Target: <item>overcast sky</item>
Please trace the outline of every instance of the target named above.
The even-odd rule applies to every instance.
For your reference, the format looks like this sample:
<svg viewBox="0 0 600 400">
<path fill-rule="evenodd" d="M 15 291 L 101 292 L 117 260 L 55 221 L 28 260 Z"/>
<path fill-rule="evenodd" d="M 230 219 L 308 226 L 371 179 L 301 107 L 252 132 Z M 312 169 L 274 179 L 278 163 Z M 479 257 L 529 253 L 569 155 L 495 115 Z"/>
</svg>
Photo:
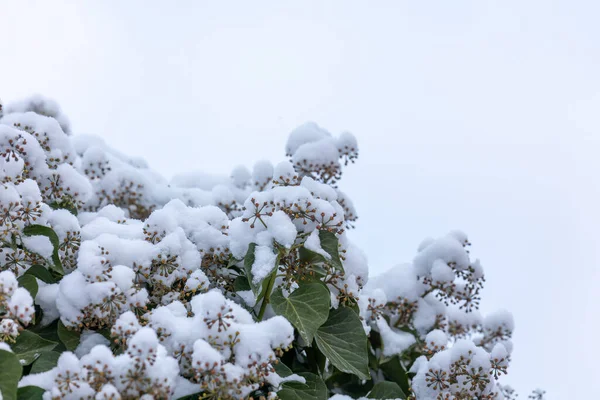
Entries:
<svg viewBox="0 0 600 400">
<path fill-rule="evenodd" d="M 50 1 L 0 0 L 0 95 L 5 103 L 37 92 L 57 99 L 71 119 L 74 132 L 98 134 L 121 151 L 143 157 L 166 177 L 192 169 L 227 175 L 235 164 L 251 165 L 259 159 L 283 160 L 286 135 L 299 124 L 311 119 L 335 134 L 347 129 L 357 136 L 361 153 L 357 164 L 348 168 L 340 187 L 353 198 L 361 219 L 351 237 L 368 255 L 372 274 L 413 258 L 420 240 L 458 228 L 467 232 L 487 274 L 482 310 L 511 309 L 516 321 L 514 361 L 504 382 L 518 389 L 526 400 L 528 390 L 538 386 L 548 390 L 548 400 L 595 398 L 599 366 L 600 212 L 600 24 L 600 2 L 538 0 L 468 1 L 205 1 Z"/>
</svg>

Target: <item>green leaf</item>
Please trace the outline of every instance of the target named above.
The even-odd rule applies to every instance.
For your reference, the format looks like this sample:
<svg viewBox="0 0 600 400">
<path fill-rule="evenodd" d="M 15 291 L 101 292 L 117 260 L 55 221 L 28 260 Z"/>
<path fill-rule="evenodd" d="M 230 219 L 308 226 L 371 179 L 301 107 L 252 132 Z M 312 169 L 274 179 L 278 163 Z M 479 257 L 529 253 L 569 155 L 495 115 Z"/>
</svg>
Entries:
<svg viewBox="0 0 600 400">
<path fill-rule="evenodd" d="M 27 236 L 34 236 L 39 235 L 48 237 L 53 247 L 58 248 L 59 246 L 59 240 L 57 235 L 52 228 L 41 225 L 32 224 L 27 226 L 23 229 L 23 233 Z"/>
<path fill-rule="evenodd" d="M 401 364 L 398 356 L 394 356 L 393 358 L 386 362 L 380 364 L 380 368 L 388 380 L 392 381 L 398 384 L 404 393 L 409 393 L 410 381 L 405 370 Z"/>
<path fill-rule="evenodd" d="M 325 285 L 318 283 L 310 283 L 302 285 L 286 298 L 284 296 L 280 287 L 272 295 L 271 300 L 271 304 L 275 313 L 284 317 L 294 325 L 304 340 L 309 345 L 312 343 L 314 335 L 318 328 L 328 319 L 330 304 L 330 295 L 329 291 Z"/>
<path fill-rule="evenodd" d="M 34 276 L 29 274 L 25 274 L 23 275 L 17 279 L 19 286 L 20 286 L 28 290 L 34 300 L 36 296 L 38 291 L 38 285 L 36 280 Z"/>
<path fill-rule="evenodd" d="M 23 234 L 26 236 L 35 236 L 39 235 L 48 237 L 50 241 L 53 246 L 53 253 L 52 258 L 53 264 L 52 268 L 57 272 L 62 275 L 64 275 L 64 271 L 59 255 L 59 240 L 57 234 L 51 228 L 46 226 L 33 224 L 26 226 L 23 230 Z"/>
<path fill-rule="evenodd" d="M 35 264 L 30 267 L 25 273 L 25 275 L 31 275 L 37 278 L 46 283 L 51 284 L 56 283 L 56 281 L 48 269 L 39 264 Z"/>
<path fill-rule="evenodd" d="M 37 325 L 27 329 L 35 333 L 41 337 L 47 340 L 59 343 L 60 341 L 57 331 L 58 325 L 58 320 L 56 320 L 45 326 Z M 58 347 L 65 347 L 61 344 L 59 344 Z"/>
<path fill-rule="evenodd" d="M 55 202 L 50 203 L 50 207 L 55 210 L 60 209 L 64 209 L 76 216 L 78 215 L 78 211 L 76 206 L 71 198 L 65 198 L 65 195 L 62 200 L 59 202 L 55 201 Z"/>
<path fill-rule="evenodd" d="M 338 239 L 334 233 L 324 230 L 320 230 L 319 235 L 321 247 L 331 256 L 331 259 L 327 261 L 336 268 L 337 268 L 343 272 L 344 271 L 342 263 L 339 256 Z"/>
<path fill-rule="evenodd" d="M 45 392 L 45 390 L 39 387 L 33 386 L 26 386 L 18 389 L 17 395 L 19 400 L 40 400 Z"/>
<path fill-rule="evenodd" d="M 293 374 L 293 371 L 281 361 L 274 363 L 272 365 L 275 371 L 280 377 L 284 378 L 289 376 Z"/>
<path fill-rule="evenodd" d="M 45 372 L 57 366 L 57 362 L 59 357 L 60 357 L 60 353 L 55 351 L 44 351 L 39 357 L 33 364 L 31 369 L 30 374 L 40 373 L 41 372 Z"/>
<path fill-rule="evenodd" d="M 282 384 L 282 389 L 277 394 L 281 400 L 327 400 L 328 396 L 328 392 L 327 387 L 320 377 L 311 373 L 299 373 L 298 375 L 304 377 L 307 383 L 293 382 L 286 382 Z"/>
<path fill-rule="evenodd" d="M 181 397 L 180 397 L 176 400 L 198 400 L 202 398 L 203 392 L 199 392 L 192 394 Z"/>
<path fill-rule="evenodd" d="M 376 384 L 367 396 L 367 398 L 384 400 L 387 399 L 406 399 L 406 396 L 399 386 L 399 385 L 394 382 L 383 381 Z"/>
<path fill-rule="evenodd" d="M 238 276 L 234 281 L 233 285 L 234 287 L 235 292 L 246 291 L 251 290 L 251 288 L 247 278 L 244 276 Z"/>
<path fill-rule="evenodd" d="M 344 307 L 340 307 L 330 312 L 328 320 L 318 329 L 315 335 L 317 346 L 336 368 L 344 372 L 357 375 L 361 379 L 370 379 L 368 364 L 367 337 L 357 314 L 349 308 Z"/>
<path fill-rule="evenodd" d="M 21 364 L 22 365 L 29 365 L 34 361 L 44 352 L 53 350 L 58 343 L 47 340 L 28 330 L 25 330 L 20 333 L 12 347 L 13 352 Z"/>
<path fill-rule="evenodd" d="M 75 331 L 67 329 L 61 321 L 59 321 L 57 331 L 60 341 L 64 344 L 68 351 L 74 351 L 80 343 L 80 332 Z"/>
<path fill-rule="evenodd" d="M 305 262 L 309 264 L 322 263 L 326 263 L 327 259 L 322 255 L 315 252 L 304 247 L 300 247 L 299 250 L 299 257 L 302 262 Z"/>
<path fill-rule="evenodd" d="M 244 267 L 246 274 L 248 282 L 251 288 L 255 295 L 258 294 L 260 287 L 255 285 L 253 281 L 252 267 L 255 261 L 255 256 L 254 251 L 255 253 L 256 243 L 250 243 L 248 250 L 244 258 Z"/>
<path fill-rule="evenodd" d="M 326 384 L 331 392 L 336 393 L 342 393 L 356 399 L 357 398 L 365 397 L 374 385 L 372 380 L 365 382 L 356 376 L 356 375 L 344 373 L 334 367 L 332 373 L 326 381 Z"/>
<path fill-rule="evenodd" d="M 0 390 L 3 400 L 17 400 L 17 385 L 22 373 L 22 367 L 17 356 L 9 351 L 4 350 L 0 350 Z"/>
</svg>

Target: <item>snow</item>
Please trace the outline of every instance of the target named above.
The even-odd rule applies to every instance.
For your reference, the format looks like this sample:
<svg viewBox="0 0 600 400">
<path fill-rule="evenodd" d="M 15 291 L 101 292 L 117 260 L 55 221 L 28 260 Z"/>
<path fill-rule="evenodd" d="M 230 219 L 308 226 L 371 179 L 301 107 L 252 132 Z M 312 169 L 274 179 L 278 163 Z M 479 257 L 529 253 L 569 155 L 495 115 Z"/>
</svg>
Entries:
<svg viewBox="0 0 600 400">
<path fill-rule="evenodd" d="M 297 165 L 307 164 L 310 166 L 327 166 L 331 164 L 337 164 L 339 156 L 336 144 L 334 138 L 326 138 L 316 142 L 309 142 L 302 145 L 295 151 L 292 157 L 293 163 Z"/>
<path fill-rule="evenodd" d="M 460 241 L 456 239 L 453 235 L 450 234 L 442 238 L 435 240 L 421 250 L 417 255 L 413 261 L 417 275 L 422 276 L 430 273 L 434 263 L 438 260 L 448 263 L 455 263 L 458 270 L 465 270 L 470 264 L 468 254 Z"/>
<path fill-rule="evenodd" d="M 77 357 L 81 359 L 84 356 L 90 353 L 93 348 L 98 345 L 110 346 L 110 341 L 100 334 L 89 330 L 84 330 L 81 334 L 80 338 L 80 342 L 74 352 Z"/>
<path fill-rule="evenodd" d="M 55 100 L 36 94 L 25 99 L 18 101 L 11 102 L 6 108 L 6 114 L 17 113 L 22 113 L 30 111 L 46 116 L 51 117 L 58 122 L 62 130 L 67 134 L 71 133 L 70 123 L 67 116 L 62 111 L 59 105 Z"/>
<path fill-rule="evenodd" d="M 438 259 L 433 262 L 433 266 L 431 270 L 431 275 L 434 283 L 444 283 L 453 282 L 456 278 L 455 274 L 451 267 L 446 263 L 442 260 Z"/>
<path fill-rule="evenodd" d="M 365 289 L 369 291 L 375 288 L 379 288 L 384 291 L 387 298 L 391 301 L 402 298 L 412 301 L 418 300 L 426 288 L 418 283 L 417 276 L 411 264 L 400 264 L 375 277 L 371 277 Z"/>
<path fill-rule="evenodd" d="M 259 189 L 259 190 L 267 186 L 273 178 L 274 168 L 270 161 L 263 160 L 255 163 L 252 173 L 252 179 L 254 183 L 255 188 Z"/>
<path fill-rule="evenodd" d="M 40 306 L 43 312 L 43 317 L 40 323 L 43 326 L 47 325 L 61 316 L 56 304 L 56 301 L 59 290 L 59 284 L 48 284 L 38 279 L 36 279 L 38 286 L 38 291 L 36 295 L 35 302 L 36 305 Z"/>
<path fill-rule="evenodd" d="M 511 332 L 514 330 L 514 321 L 513 317 L 511 313 L 505 310 L 499 310 L 487 315 L 484 320 L 483 325 L 484 329 L 491 332 L 499 330 L 503 330 Z"/>
<path fill-rule="evenodd" d="M 318 230 L 314 230 L 308 237 L 304 243 L 304 247 L 309 250 L 321 255 L 327 260 L 331 259 L 331 255 L 324 250 L 321 246 L 321 244 Z"/>
<path fill-rule="evenodd" d="M 448 342 L 447 335 L 442 330 L 436 329 L 431 331 L 426 335 L 425 340 L 426 345 L 432 348 L 442 348 L 446 346 Z"/>
<path fill-rule="evenodd" d="M 267 218 L 267 227 L 268 231 L 276 242 L 289 249 L 296 239 L 297 231 L 295 226 L 287 215 L 282 211 L 277 211 Z"/>
<path fill-rule="evenodd" d="M 39 235 L 41 236 L 23 236 L 21 239 L 25 247 L 29 250 L 33 252 L 38 254 L 46 259 L 51 258 L 54 248 L 48 237 Z"/>
<path fill-rule="evenodd" d="M 376 322 L 383 344 L 383 354 L 386 356 L 391 356 L 401 354 L 416 342 L 415 338 L 412 334 L 405 332 L 392 330 L 384 318 L 378 318 Z"/>
<path fill-rule="evenodd" d="M 255 259 L 251 269 L 254 284 L 258 284 L 272 272 L 277 266 L 275 265 L 277 258 L 277 254 L 274 253 L 272 247 L 267 245 L 259 245 L 255 247 L 254 255 Z"/>
</svg>

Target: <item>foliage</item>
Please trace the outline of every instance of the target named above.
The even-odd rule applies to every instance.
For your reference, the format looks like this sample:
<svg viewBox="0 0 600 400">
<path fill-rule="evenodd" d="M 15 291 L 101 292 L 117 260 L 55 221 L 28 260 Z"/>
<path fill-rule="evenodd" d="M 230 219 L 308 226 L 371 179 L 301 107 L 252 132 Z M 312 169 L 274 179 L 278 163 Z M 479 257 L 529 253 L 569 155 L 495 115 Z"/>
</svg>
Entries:
<svg viewBox="0 0 600 400">
<path fill-rule="evenodd" d="M 506 374 L 511 355 L 512 316 L 504 311 L 483 318 L 477 311 L 485 275 L 478 260 L 471 260 L 466 235 L 457 231 L 422 243 L 412 263 L 397 266 L 378 277 L 369 277 L 366 257 L 346 236 L 358 218 L 351 201 L 337 186 L 344 166 L 358 158 L 356 139 L 348 132 L 335 137 L 311 122 L 291 132 L 285 150 L 290 159 L 275 166 L 259 161 L 251 171 L 237 166 L 228 178 L 189 173 L 167 182 L 140 160 L 127 158 L 94 137 L 71 135 L 70 123 L 55 103 L 40 97 L 7 107 L 0 121 L 0 225 L 0 388 L 3 398 L 190 399 L 277 398 L 284 400 L 369 398 L 378 399 L 509 399 L 514 393 L 496 381 Z"/>
</svg>

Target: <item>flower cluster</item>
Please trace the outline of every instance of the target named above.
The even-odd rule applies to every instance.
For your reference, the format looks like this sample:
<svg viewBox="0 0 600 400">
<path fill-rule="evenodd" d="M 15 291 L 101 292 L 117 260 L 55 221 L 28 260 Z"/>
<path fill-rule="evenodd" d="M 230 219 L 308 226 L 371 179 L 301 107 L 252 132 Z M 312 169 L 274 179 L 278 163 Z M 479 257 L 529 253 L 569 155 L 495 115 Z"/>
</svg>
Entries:
<svg viewBox="0 0 600 400">
<path fill-rule="evenodd" d="M 0 342 L 14 342 L 21 330 L 33 320 L 34 316 L 34 309 L 33 300 L 30 294 L 26 289 L 19 287 L 15 275 L 9 271 L 2 271 L 0 275 Z"/>
<path fill-rule="evenodd" d="M 500 376 L 506 374 L 512 348 L 511 338 L 514 325 L 511 314 L 501 311 L 483 318 L 477 310 L 479 302 L 479 291 L 483 282 L 483 270 L 478 260 L 472 261 L 467 248 L 470 244 L 465 233 L 454 231 L 438 239 L 427 239 L 419 247 L 418 252 L 411 264 L 400 265 L 371 280 L 365 289 L 361 306 L 361 314 L 367 330 L 374 329 L 381 338 L 381 350 L 384 356 L 402 356 L 414 350 L 419 357 L 412 363 L 410 371 L 416 374 L 412 382 L 412 392 L 416 399 L 496 399 L 501 393 L 495 382 Z"/>
<path fill-rule="evenodd" d="M 10 350 L 24 375 L 10 384 L 20 391 L 37 390 L 47 399 L 164 399 L 313 398 L 318 399 L 379 398 L 448 399 L 508 399 L 511 393 L 496 382 L 509 370 L 513 321 L 509 313 L 500 312 L 483 317 L 478 311 L 484 276 L 479 260 L 471 260 L 466 235 L 457 231 L 422 243 L 412 263 L 400 265 L 370 280 L 366 255 L 347 238 L 358 217 L 350 199 L 337 188 L 344 167 L 358 158 L 358 147 L 354 136 L 345 132 L 336 137 L 312 122 L 292 131 L 285 148 L 289 159 L 276 165 L 261 160 L 250 170 L 239 165 L 226 177 L 189 172 L 167 181 L 149 168 L 145 161 L 121 154 L 96 137 L 76 135 L 57 104 L 40 96 L 6 107 L 0 121 L 0 350 Z"/>
<path fill-rule="evenodd" d="M 111 328 L 111 336 L 118 349 L 122 349 L 122 354 L 115 356 L 102 335 L 88 331 L 75 351 L 62 353 L 56 367 L 46 372 L 25 377 L 20 381 L 21 386 L 33 385 L 45 389 L 47 398 L 119 398 L 124 399 L 180 397 L 202 392 L 208 397 L 224 399 L 244 398 L 261 387 L 274 388 L 283 381 L 275 372 L 271 364 L 293 341 L 293 327 L 282 317 L 277 317 L 255 324 L 251 314 L 232 301 L 225 299 L 217 289 L 207 293 L 194 296 L 187 306 L 178 301 L 156 308 L 139 319 L 130 311 L 123 313 Z"/>
<path fill-rule="evenodd" d="M 55 367 L 45 372 L 24 377 L 20 382 L 21 386 L 36 386 L 45 390 L 44 399 L 62 399 L 66 398 L 77 399 L 135 399 L 170 398 L 175 390 L 177 381 L 177 361 L 167 354 L 166 350 L 159 343 L 156 333 L 151 328 L 142 328 L 130 338 L 127 348 L 122 354 L 115 356 L 109 347 L 102 345 L 95 345 L 89 352 L 80 358 L 71 352 L 62 353 Z"/>
</svg>

